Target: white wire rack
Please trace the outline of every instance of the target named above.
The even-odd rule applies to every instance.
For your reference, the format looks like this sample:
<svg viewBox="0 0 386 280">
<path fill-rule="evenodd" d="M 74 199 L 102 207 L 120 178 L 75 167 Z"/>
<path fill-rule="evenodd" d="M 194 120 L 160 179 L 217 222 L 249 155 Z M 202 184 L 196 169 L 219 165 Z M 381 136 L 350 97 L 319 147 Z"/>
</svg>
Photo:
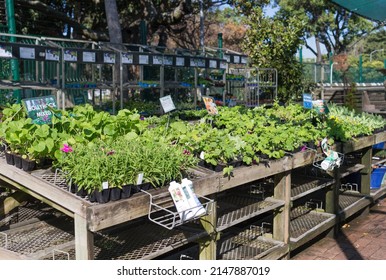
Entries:
<svg viewBox="0 0 386 280">
<path fill-rule="evenodd" d="M 324 169 L 322 166 L 322 162 L 328 157 L 323 153 L 317 153 L 314 158 L 313 162 L 313 166 L 322 170 L 327 171 L 332 171 L 336 168 L 334 167 L 339 167 L 343 164 L 344 158 L 344 154 L 337 152 L 336 152 L 338 156 L 337 157 L 336 159 L 332 160 L 330 164 L 327 169 Z"/>
<path fill-rule="evenodd" d="M 200 195 L 196 194 L 201 204 L 201 206 L 192 207 L 183 211 L 178 212 L 175 207 L 171 196 L 168 192 L 160 193 L 162 194 L 154 195 L 144 190 L 140 190 L 150 196 L 149 212 L 148 215 L 149 220 L 161 226 L 170 230 L 176 227 L 181 225 L 198 219 L 202 217 L 211 213 L 212 209 L 213 200 Z M 182 219 L 187 211 L 191 211 L 196 214 L 192 218 L 188 219 Z M 205 213 L 198 215 L 198 212 L 202 212 L 202 208 L 205 208 Z"/>
</svg>

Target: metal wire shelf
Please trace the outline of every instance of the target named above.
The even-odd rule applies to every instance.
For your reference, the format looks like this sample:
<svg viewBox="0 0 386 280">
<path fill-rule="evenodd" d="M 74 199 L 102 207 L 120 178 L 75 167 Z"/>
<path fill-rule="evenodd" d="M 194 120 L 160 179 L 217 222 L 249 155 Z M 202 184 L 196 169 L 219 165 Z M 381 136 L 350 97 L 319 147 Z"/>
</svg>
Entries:
<svg viewBox="0 0 386 280">
<path fill-rule="evenodd" d="M 201 205 L 189 208 L 183 211 L 177 211 L 175 207 L 171 197 L 169 193 L 167 192 L 155 195 L 143 190 L 140 190 L 150 196 L 149 211 L 148 216 L 149 220 L 161 226 L 170 230 L 176 227 L 181 225 L 198 219 L 202 217 L 211 213 L 212 209 L 213 200 L 200 195 L 196 194 L 199 201 L 200 201 Z M 193 212 L 193 217 L 189 219 L 184 219 L 185 213 L 190 211 Z M 200 215 L 200 213 L 203 208 L 206 212 Z"/>
</svg>

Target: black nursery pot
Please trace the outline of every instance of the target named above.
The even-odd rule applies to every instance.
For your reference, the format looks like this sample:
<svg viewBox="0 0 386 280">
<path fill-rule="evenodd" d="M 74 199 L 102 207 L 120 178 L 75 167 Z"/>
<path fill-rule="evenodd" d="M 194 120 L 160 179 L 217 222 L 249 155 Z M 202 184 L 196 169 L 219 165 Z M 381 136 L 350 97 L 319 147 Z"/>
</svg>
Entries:
<svg viewBox="0 0 386 280">
<path fill-rule="evenodd" d="M 121 188 L 115 187 L 116 188 L 111 188 L 110 193 L 110 201 L 114 201 L 122 199 L 121 198 L 121 194 L 122 192 Z"/>
<path fill-rule="evenodd" d="M 7 152 L 5 153 L 6 163 L 10 165 L 14 165 L 14 159 L 13 154 Z"/>
<path fill-rule="evenodd" d="M 36 161 L 35 160 L 31 160 L 26 158 L 22 158 L 22 169 L 27 172 L 32 171 L 34 170 L 36 165 Z"/>
<path fill-rule="evenodd" d="M 102 204 L 103 203 L 107 203 L 109 201 L 110 197 L 110 190 L 112 189 L 105 189 L 101 191 L 97 190 L 94 190 L 93 194 L 95 197 L 95 201 Z"/>
<path fill-rule="evenodd" d="M 130 184 L 126 185 L 123 185 L 122 187 L 121 198 L 123 199 L 131 197 L 133 194 L 137 192 L 137 190 L 135 186 L 133 185 L 135 184 Z"/>
<path fill-rule="evenodd" d="M 14 160 L 14 164 L 17 168 L 22 169 L 22 157 L 19 155 L 14 154 L 13 156 Z"/>
</svg>

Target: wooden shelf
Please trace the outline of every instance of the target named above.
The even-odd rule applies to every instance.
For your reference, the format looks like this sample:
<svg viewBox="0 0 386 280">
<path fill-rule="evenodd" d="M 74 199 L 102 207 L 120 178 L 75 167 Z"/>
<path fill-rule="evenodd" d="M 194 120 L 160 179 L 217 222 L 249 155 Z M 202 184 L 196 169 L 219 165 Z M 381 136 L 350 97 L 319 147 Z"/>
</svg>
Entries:
<svg viewBox="0 0 386 280">
<path fill-rule="evenodd" d="M 292 176 L 291 183 L 291 201 L 293 201 L 310 194 L 321 189 L 322 189 L 335 183 L 335 180 L 328 179 L 324 178 L 320 178 L 308 176 L 300 176 L 297 174 L 296 176 Z"/>
<path fill-rule="evenodd" d="M 290 232 L 290 249 L 293 250 L 299 247 L 318 236 L 322 233 L 331 228 L 335 225 L 336 221 L 335 215 L 310 209 L 301 205 L 300 207 L 295 208 L 291 211 Z"/>
<path fill-rule="evenodd" d="M 249 219 L 271 211 L 280 207 L 284 206 L 284 201 L 277 200 L 270 197 L 264 199 L 259 196 L 254 197 L 250 196 L 242 195 L 227 195 L 219 198 L 217 203 L 219 208 L 218 213 L 217 227 L 217 231 L 221 231 L 237 224 L 245 221 Z"/>
<path fill-rule="evenodd" d="M 219 248 L 218 259 L 227 260 L 265 260 L 263 259 L 275 260 L 283 258 L 288 252 L 288 246 L 282 242 L 276 241 L 272 239 L 268 238 L 262 236 L 253 229 L 248 229 L 239 233 L 238 235 L 219 241 Z"/>
<path fill-rule="evenodd" d="M 366 196 L 358 192 L 354 191 L 345 191 L 339 194 L 339 216 L 344 219 L 346 219 L 357 213 L 366 207 L 370 205 L 371 201 L 368 196 Z"/>
</svg>

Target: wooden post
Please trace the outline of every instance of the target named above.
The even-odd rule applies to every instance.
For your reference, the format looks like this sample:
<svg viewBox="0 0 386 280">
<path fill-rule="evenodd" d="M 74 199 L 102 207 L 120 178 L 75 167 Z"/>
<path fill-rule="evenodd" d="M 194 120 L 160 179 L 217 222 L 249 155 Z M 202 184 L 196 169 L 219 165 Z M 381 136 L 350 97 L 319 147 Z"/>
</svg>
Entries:
<svg viewBox="0 0 386 280">
<path fill-rule="evenodd" d="M 360 173 L 361 173 L 361 193 L 367 195 L 371 194 L 370 193 L 371 178 L 372 168 L 372 146 L 368 147 L 363 150 L 363 154 L 361 160 L 361 164 L 365 165 L 364 166 Z M 361 215 L 365 215 L 369 214 L 370 208 L 368 205 L 361 213 Z"/>
<path fill-rule="evenodd" d="M 339 208 L 339 191 L 341 183 L 341 176 L 340 169 L 336 167 L 333 171 L 333 175 L 334 177 L 335 183 L 330 186 L 326 189 L 326 212 L 328 213 L 335 214 L 337 219 L 334 228 L 330 231 L 328 235 L 331 237 L 335 237 L 337 234 L 339 230 L 340 225 L 339 214 L 340 209 Z"/>
<path fill-rule="evenodd" d="M 87 220 L 77 214 L 74 215 L 75 231 L 75 243 L 76 259 L 79 260 L 90 260 L 94 259 L 94 237 L 92 232 L 88 230 L 87 224 Z"/>
<path fill-rule="evenodd" d="M 0 201 L 0 216 L 3 216 L 7 214 L 27 200 L 29 197 L 27 194 L 20 191 L 19 191 L 12 194 L 6 198 L 2 201 Z"/>
<path fill-rule="evenodd" d="M 369 196 L 370 192 L 371 173 L 372 169 L 372 146 L 371 146 L 364 149 L 364 152 L 361 159 L 361 163 L 365 166 L 361 171 L 361 193 Z"/>
<path fill-rule="evenodd" d="M 201 218 L 200 221 L 203 227 L 208 234 L 208 237 L 202 238 L 204 239 L 199 240 L 199 260 L 215 260 L 216 258 L 217 246 L 218 234 L 216 230 L 217 226 L 217 214 L 216 212 L 217 204 L 215 200 L 211 206 L 211 212 L 207 215 Z"/>
<path fill-rule="evenodd" d="M 289 245 L 290 237 L 290 219 L 291 197 L 291 171 L 287 171 L 275 175 L 274 180 L 274 198 L 276 199 L 283 200 L 285 203 L 283 207 L 275 214 L 273 222 L 273 239 L 281 241 Z"/>
</svg>

